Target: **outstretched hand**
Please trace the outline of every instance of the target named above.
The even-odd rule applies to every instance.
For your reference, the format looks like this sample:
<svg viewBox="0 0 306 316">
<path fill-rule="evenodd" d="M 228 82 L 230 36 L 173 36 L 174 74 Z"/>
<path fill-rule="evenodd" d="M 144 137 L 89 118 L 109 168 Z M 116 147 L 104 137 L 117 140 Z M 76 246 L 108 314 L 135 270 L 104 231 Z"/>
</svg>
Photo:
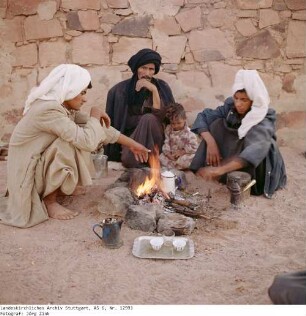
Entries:
<svg viewBox="0 0 306 316">
<path fill-rule="evenodd" d="M 141 162 L 142 163 L 147 162 L 148 160 L 149 153 L 152 151 L 148 149 L 142 145 L 136 142 L 134 142 L 130 147 L 129 145 L 129 150 L 131 150 L 132 151 L 134 155 L 136 160 Z"/>
<path fill-rule="evenodd" d="M 200 176 L 206 180 L 218 180 L 218 179 L 222 174 L 219 167 L 201 167 L 196 173 L 197 176 Z"/>
</svg>

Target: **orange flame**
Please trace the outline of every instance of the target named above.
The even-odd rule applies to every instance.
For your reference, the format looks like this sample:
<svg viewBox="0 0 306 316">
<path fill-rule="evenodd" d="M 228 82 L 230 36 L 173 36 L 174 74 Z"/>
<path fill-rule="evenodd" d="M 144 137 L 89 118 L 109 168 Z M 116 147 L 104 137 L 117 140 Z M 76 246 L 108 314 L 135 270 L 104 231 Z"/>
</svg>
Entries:
<svg viewBox="0 0 306 316">
<path fill-rule="evenodd" d="M 160 171 L 159 151 L 157 146 L 155 146 L 153 151 L 152 152 L 149 156 L 150 176 L 146 178 L 144 182 L 136 189 L 136 194 L 138 197 L 142 196 L 146 194 L 150 194 L 155 188 L 161 189 L 162 183 L 161 184 Z"/>
</svg>

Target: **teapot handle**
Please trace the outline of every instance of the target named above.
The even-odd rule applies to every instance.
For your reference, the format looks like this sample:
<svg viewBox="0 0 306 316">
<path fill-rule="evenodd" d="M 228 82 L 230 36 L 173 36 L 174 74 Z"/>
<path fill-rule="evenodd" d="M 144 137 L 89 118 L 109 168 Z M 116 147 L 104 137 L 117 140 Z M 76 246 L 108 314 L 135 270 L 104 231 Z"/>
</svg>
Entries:
<svg viewBox="0 0 306 316">
<path fill-rule="evenodd" d="M 95 230 L 96 227 L 100 227 L 101 229 L 102 234 L 103 232 L 103 226 L 100 224 L 94 224 L 92 228 L 94 233 L 102 240 L 103 240 L 103 239 Z"/>
</svg>

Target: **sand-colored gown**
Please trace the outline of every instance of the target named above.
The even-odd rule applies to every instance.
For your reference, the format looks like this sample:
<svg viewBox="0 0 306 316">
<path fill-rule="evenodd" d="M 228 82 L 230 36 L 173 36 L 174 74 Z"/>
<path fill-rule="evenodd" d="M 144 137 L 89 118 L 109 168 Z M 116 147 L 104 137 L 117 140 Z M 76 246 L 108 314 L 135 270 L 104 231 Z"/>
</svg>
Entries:
<svg viewBox="0 0 306 316">
<path fill-rule="evenodd" d="M 7 176 L 8 199 L 2 201 L 0 209 L 0 218 L 2 223 L 19 227 L 31 227 L 48 219 L 48 214 L 42 199 L 59 188 L 64 193 L 69 195 L 73 192 L 77 184 L 86 185 L 92 184 L 89 167 L 90 161 L 90 152 L 95 150 L 100 143 L 112 143 L 116 142 L 120 134 L 116 129 L 103 127 L 97 118 L 86 117 L 80 112 L 70 111 L 54 101 L 47 101 L 37 100 L 29 111 L 19 122 L 15 128 L 10 140 L 8 157 Z"/>
</svg>

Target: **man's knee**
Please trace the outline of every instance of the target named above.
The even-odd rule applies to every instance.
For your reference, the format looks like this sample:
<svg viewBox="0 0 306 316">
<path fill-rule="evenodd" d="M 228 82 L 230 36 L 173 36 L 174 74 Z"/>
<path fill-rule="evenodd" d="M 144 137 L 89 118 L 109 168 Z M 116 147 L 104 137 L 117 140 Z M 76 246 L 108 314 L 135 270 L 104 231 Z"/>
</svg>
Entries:
<svg viewBox="0 0 306 316">
<path fill-rule="evenodd" d="M 157 119 L 155 115 L 151 113 L 147 113 L 143 115 L 142 116 L 140 120 L 141 122 L 142 123 L 147 125 L 157 121 Z"/>
</svg>

